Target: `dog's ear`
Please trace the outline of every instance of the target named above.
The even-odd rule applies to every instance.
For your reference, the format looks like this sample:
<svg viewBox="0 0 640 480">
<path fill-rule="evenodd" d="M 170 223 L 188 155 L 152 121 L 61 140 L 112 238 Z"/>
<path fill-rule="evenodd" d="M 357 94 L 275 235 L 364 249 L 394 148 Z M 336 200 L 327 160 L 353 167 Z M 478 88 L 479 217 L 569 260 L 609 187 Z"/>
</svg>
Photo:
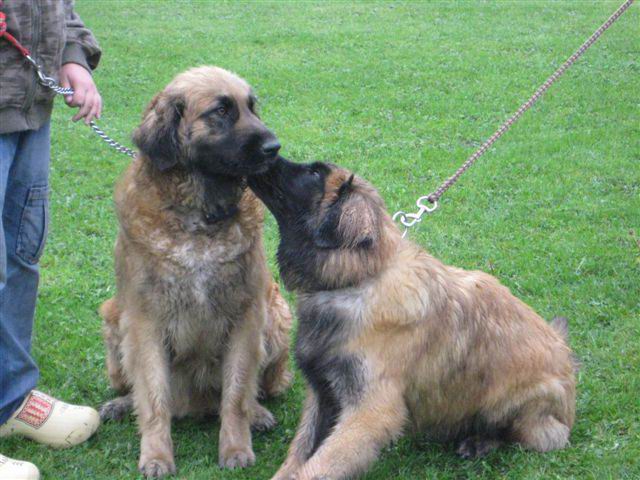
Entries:
<svg viewBox="0 0 640 480">
<path fill-rule="evenodd" d="M 164 92 L 157 94 L 147 108 L 140 126 L 134 131 L 133 140 L 138 147 L 152 162 L 160 171 L 168 170 L 177 164 L 181 156 L 181 145 L 178 130 L 184 111 L 184 100 L 179 97 L 171 96 Z"/>
<path fill-rule="evenodd" d="M 331 249 L 338 248 L 369 248 L 373 246 L 378 237 L 378 217 L 375 207 L 364 193 L 359 191 L 353 184 L 354 177 L 353 173 L 348 180 L 343 183 L 339 189 L 337 199 L 328 209 L 315 232 L 314 241 L 318 247 Z"/>
</svg>

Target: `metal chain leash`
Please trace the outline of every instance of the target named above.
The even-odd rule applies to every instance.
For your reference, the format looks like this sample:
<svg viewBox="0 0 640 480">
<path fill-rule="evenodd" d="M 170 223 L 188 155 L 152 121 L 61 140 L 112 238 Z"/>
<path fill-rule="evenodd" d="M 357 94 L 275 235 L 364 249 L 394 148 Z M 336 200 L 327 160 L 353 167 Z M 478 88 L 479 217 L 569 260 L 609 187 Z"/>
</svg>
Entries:
<svg viewBox="0 0 640 480">
<path fill-rule="evenodd" d="M 99 127 L 92 120 L 89 125 L 96 134 L 108 145 L 120 153 L 124 154 L 132 158 L 135 158 L 137 152 L 121 144 L 110 137 Z"/>
<path fill-rule="evenodd" d="M 67 95 L 74 95 L 74 90 L 69 87 L 63 87 L 58 84 L 55 79 L 46 75 L 42 70 L 38 63 L 29 55 L 25 55 L 25 57 L 34 67 L 38 77 L 39 83 L 55 92 L 57 94 L 66 96 Z M 120 153 L 127 155 L 130 157 L 134 158 L 136 154 L 135 151 L 127 147 L 116 141 L 106 134 L 95 122 L 91 121 L 89 125 L 94 132 L 108 145 Z"/>
<path fill-rule="evenodd" d="M 74 95 L 74 89 L 60 86 L 55 79 L 46 75 L 38 63 L 31 55 L 28 49 L 21 44 L 8 30 L 6 14 L 0 10 L 0 36 L 19 51 L 24 58 L 34 67 L 40 84 L 50 89 L 60 95 Z M 119 152 L 131 157 L 135 157 L 135 151 L 121 144 L 110 137 L 92 121 L 89 125 L 97 135 L 110 146 Z M 4 1 L 0 0 L 0 8 Z"/>
<path fill-rule="evenodd" d="M 595 31 L 580 47 L 576 52 L 572 55 L 546 80 L 524 104 L 496 130 L 494 134 L 481 145 L 462 165 L 453 175 L 446 180 L 432 193 L 419 197 L 415 203 L 419 210 L 415 213 L 407 213 L 403 211 L 396 212 L 393 217 L 393 221 L 398 221 L 405 226 L 404 236 L 409 228 L 420 222 L 425 213 L 431 213 L 438 208 L 438 200 L 474 163 L 480 157 L 521 117 L 523 113 L 533 106 L 548 89 L 619 17 L 630 7 L 634 0 L 627 0 L 610 16 L 608 20 Z M 429 201 L 430 205 L 424 204 Z"/>
</svg>

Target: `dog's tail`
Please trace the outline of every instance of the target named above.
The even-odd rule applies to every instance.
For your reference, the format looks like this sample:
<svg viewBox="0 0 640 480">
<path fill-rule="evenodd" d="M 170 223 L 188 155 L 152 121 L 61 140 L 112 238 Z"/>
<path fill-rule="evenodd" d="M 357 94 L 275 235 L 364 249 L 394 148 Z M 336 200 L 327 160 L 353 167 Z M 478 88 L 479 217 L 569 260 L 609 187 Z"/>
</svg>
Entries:
<svg viewBox="0 0 640 480">
<path fill-rule="evenodd" d="M 559 333 L 566 343 L 568 344 L 569 338 L 568 320 L 564 317 L 555 317 L 551 322 L 552 328 L 558 333 Z M 571 359 L 573 363 L 574 369 L 576 373 L 580 370 L 581 363 L 579 359 L 574 352 L 571 352 Z"/>
</svg>

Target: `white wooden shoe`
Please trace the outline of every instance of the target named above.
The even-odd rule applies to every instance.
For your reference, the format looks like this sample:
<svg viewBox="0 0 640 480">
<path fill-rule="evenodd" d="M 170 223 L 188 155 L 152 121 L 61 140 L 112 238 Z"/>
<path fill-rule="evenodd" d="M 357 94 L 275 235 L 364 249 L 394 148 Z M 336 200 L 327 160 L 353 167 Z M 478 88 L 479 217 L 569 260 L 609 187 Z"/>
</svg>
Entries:
<svg viewBox="0 0 640 480">
<path fill-rule="evenodd" d="M 40 474 L 38 468 L 33 464 L 28 462 L 15 460 L 7 457 L 0 454 L 0 480 L 40 480 Z"/>
<path fill-rule="evenodd" d="M 36 390 L 32 390 L 23 403 L 4 425 L 0 426 L 0 437 L 17 434 L 46 445 L 56 448 L 65 448 L 77 445 L 87 440 L 97 429 L 100 423 L 98 412 L 92 408 L 67 404 Z"/>
</svg>

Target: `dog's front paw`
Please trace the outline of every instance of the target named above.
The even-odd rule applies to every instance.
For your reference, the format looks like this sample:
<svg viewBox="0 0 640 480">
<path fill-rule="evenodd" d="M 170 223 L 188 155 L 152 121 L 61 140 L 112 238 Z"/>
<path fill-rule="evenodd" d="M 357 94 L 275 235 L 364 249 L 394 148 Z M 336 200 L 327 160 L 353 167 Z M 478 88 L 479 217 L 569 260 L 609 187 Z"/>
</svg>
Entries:
<svg viewBox="0 0 640 480">
<path fill-rule="evenodd" d="M 304 474 L 298 475 L 300 474 L 293 474 L 293 475 L 287 478 L 286 480 L 333 480 L 333 478 L 329 476 L 324 474 L 316 475 L 309 476 Z"/>
<path fill-rule="evenodd" d="M 271 479 L 272 480 L 298 480 L 298 472 L 300 465 L 295 459 L 289 458 L 285 462 Z"/>
<path fill-rule="evenodd" d="M 277 425 L 277 421 L 274 416 L 269 410 L 262 406 L 258 404 L 254 408 L 253 416 L 251 424 L 251 428 L 256 431 L 267 431 L 273 429 Z"/>
<path fill-rule="evenodd" d="M 242 448 L 229 448 L 219 454 L 219 466 L 222 468 L 227 468 L 231 469 L 238 468 L 243 468 L 251 466 L 255 463 L 255 455 L 250 447 L 246 447 Z"/>
<path fill-rule="evenodd" d="M 150 459 L 140 466 L 139 470 L 145 477 L 150 478 L 158 478 L 163 477 L 167 475 L 176 473 L 176 469 L 175 465 L 173 461 L 168 461 L 160 459 Z"/>
<path fill-rule="evenodd" d="M 273 477 L 272 476 L 271 480 L 297 480 L 297 478 L 296 474 L 282 474 L 278 473 Z"/>
<path fill-rule="evenodd" d="M 104 422 L 111 420 L 116 421 L 120 421 L 126 417 L 131 410 L 132 406 L 131 400 L 127 397 L 119 397 L 103 404 L 99 409 L 100 420 Z"/>
</svg>

